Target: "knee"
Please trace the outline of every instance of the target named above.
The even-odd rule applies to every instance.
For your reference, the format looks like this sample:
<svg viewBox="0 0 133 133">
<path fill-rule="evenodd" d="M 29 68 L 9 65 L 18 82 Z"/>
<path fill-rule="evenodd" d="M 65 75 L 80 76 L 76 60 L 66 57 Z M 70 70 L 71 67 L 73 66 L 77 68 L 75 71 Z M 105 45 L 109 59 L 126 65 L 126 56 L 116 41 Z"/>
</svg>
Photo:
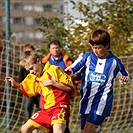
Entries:
<svg viewBox="0 0 133 133">
<path fill-rule="evenodd" d="M 21 128 L 21 133 L 25 133 L 25 129 L 23 125 Z"/>
<path fill-rule="evenodd" d="M 83 133 L 89 133 L 87 132 L 91 133 L 95 133 L 95 130 L 97 126 L 91 123 L 88 122 L 87 121 L 83 130 Z"/>
<path fill-rule="evenodd" d="M 28 130 L 25 126 L 24 124 L 21 128 L 21 133 L 28 133 Z"/>
<path fill-rule="evenodd" d="M 21 128 L 21 133 L 32 133 L 32 131 L 36 128 L 34 126 L 28 123 L 25 123 Z"/>
</svg>

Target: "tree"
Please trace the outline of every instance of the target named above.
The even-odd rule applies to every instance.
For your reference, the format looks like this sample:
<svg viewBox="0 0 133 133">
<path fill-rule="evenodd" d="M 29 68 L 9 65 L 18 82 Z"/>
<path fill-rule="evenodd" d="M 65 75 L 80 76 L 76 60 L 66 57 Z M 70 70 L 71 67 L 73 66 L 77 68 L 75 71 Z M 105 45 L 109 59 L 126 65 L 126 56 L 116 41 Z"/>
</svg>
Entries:
<svg viewBox="0 0 133 133">
<path fill-rule="evenodd" d="M 73 6 L 72 10 L 78 10 L 83 17 L 81 18 L 76 18 L 73 16 L 69 14 L 63 13 L 60 11 L 61 14 L 64 15 L 64 22 L 68 22 L 66 26 L 60 19 L 56 17 L 54 18 L 48 19 L 44 17 L 40 16 L 41 23 L 44 28 L 40 28 L 39 30 L 44 33 L 45 40 L 49 41 L 56 38 L 60 40 L 62 45 L 63 45 L 63 49 L 68 55 L 74 59 L 78 57 L 80 54 L 91 50 L 91 48 L 89 44 L 89 37 L 92 31 L 98 28 L 103 28 L 107 30 L 110 33 L 111 37 L 111 51 L 115 53 L 115 55 L 120 56 L 131 55 L 133 51 L 133 4 L 132 0 L 108 0 L 107 2 L 101 3 L 97 3 L 93 1 L 91 2 L 93 3 L 88 2 L 87 4 L 83 4 L 83 2 L 75 2 L 72 0 L 69 1 L 73 4 Z M 66 5 L 69 2 L 65 2 Z"/>
</svg>

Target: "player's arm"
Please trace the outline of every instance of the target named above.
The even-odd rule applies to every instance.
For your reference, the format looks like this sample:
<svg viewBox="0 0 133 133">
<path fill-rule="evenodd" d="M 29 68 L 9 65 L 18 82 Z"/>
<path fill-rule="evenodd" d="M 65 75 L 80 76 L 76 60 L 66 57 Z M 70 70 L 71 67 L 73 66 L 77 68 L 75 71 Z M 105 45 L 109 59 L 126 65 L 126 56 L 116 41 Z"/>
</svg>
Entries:
<svg viewBox="0 0 133 133">
<path fill-rule="evenodd" d="M 10 82 L 13 87 L 20 88 L 20 84 L 14 80 L 15 79 L 9 76 L 8 75 L 5 79 L 6 82 Z"/>
<path fill-rule="evenodd" d="M 46 87 L 49 86 L 53 86 L 64 91 L 69 92 L 71 91 L 71 88 L 70 87 L 63 84 L 54 80 L 42 80 L 42 84 Z"/>
<path fill-rule="evenodd" d="M 118 78 L 121 84 L 127 84 L 130 80 L 128 71 L 126 70 L 120 59 L 118 59 L 117 62 L 118 63 L 117 68 L 119 71 L 116 76 L 116 78 Z"/>
<path fill-rule="evenodd" d="M 20 84 L 14 80 L 15 79 L 9 76 L 8 75 L 5 79 L 6 82 L 10 82 L 13 87 L 19 88 L 24 95 L 28 98 L 28 97 L 35 96 L 40 91 L 41 87 L 39 84 L 38 80 L 37 82 L 35 78 L 36 76 L 32 74 L 29 74 Z"/>
<path fill-rule="evenodd" d="M 87 54 L 82 55 L 77 58 L 78 59 L 74 61 L 72 65 L 69 66 L 63 71 L 70 75 L 73 76 L 73 75 L 81 72 L 81 71 L 84 67 L 87 59 L 89 55 L 89 53 L 85 53 Z"/>
</svg>

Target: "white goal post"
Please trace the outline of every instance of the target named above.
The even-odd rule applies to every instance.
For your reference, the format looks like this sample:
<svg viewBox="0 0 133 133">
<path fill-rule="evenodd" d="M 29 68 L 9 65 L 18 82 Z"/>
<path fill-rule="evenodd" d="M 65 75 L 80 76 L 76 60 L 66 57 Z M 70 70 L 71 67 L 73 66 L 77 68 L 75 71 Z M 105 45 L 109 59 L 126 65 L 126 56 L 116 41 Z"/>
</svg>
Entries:
<svg viewBox="0 0 133 133">
<path fill-rule="evenodd" d="M 7 68 L 9 72 L 9 75 L 14 77 L 17 81 L 18 79 L 19 71 L 20 67 L 19 62 L 21 50 L 21 46 L 19 44 L 11 43 L 10 41 L 9 53 L 6 53 L 6 51 L 4 43 L 3 44 L 3 48 L 1 52 L 0 53 L 0 132 L 3 133 L 20 133 L 20 129 L 24 122 L 24 97 L 18 89 L 12 87 L 8 84 L 9 85 L 6 85 L 4 79 L 5 79 Z M 115 83 L 115 87 L 114 94 L 115 95 L 113 108 L 112 111 L 111 116 L 106 119 L 102 126 L 97 129 L 99 131 L 103 133 L 120 133 L 118 132 L 129 133 L 133 130 L 133 56 L 129 56 L 125 57 L 121 57 L 121 59 L 127 70 L 129 71 L 131 80 L 129 84 L 127 85 L 121 85 L 116 79 Z M 80 116 L 78 108 L 79 105 L 80 95 L 78 90 L 78 95 L 73 99 L 71 101 L 71 108 L 70 123 L 70 127 L 71 133 L 81 133 L 80 126 Z M 9 56 L 9 60 L 7 61 L 5 56 Z M 9 63 L 8 67 L 8 69 L 6 63 L 8 62 Z"/>
</svg>

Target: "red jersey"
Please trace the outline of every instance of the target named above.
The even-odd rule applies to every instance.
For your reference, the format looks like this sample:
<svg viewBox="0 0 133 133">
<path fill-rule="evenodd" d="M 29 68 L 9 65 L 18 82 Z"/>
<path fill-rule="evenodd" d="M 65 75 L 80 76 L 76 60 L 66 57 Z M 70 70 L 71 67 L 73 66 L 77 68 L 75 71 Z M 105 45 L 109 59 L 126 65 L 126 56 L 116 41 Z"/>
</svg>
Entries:
<svg viewBox="0 0 133 133">
<path fill-rule="evenodd" d="M 55 80 L 57 82 L 59 82 L 71 88 L 72 92 L 74 89 L 74 88 L 72 80 L 70 76 L 63 72 L 61 68 L 57 66 L 53 65 L 51 65 L 48 61 L 45 65 L 44 70 L 43 68 L 42 76 L 38 77 L 32 74 L 28 74 L 26 78 L 20 83 L 20 88 L 22 92 L 27 98 L 35 95 L 39 93 L 41 95 L 40 100 L 40 107 L 43 109 L 48 109 L 53 106 L 57 106 L 61 104 L 69 105 L 70 103 L 70 99 L 68 93 L 69 92 L 64 91 L 53 86 L 49 86 L 45 87 L 42 83 L 42 80 L 48 80 L 46 79 Z"/>
</svg>

